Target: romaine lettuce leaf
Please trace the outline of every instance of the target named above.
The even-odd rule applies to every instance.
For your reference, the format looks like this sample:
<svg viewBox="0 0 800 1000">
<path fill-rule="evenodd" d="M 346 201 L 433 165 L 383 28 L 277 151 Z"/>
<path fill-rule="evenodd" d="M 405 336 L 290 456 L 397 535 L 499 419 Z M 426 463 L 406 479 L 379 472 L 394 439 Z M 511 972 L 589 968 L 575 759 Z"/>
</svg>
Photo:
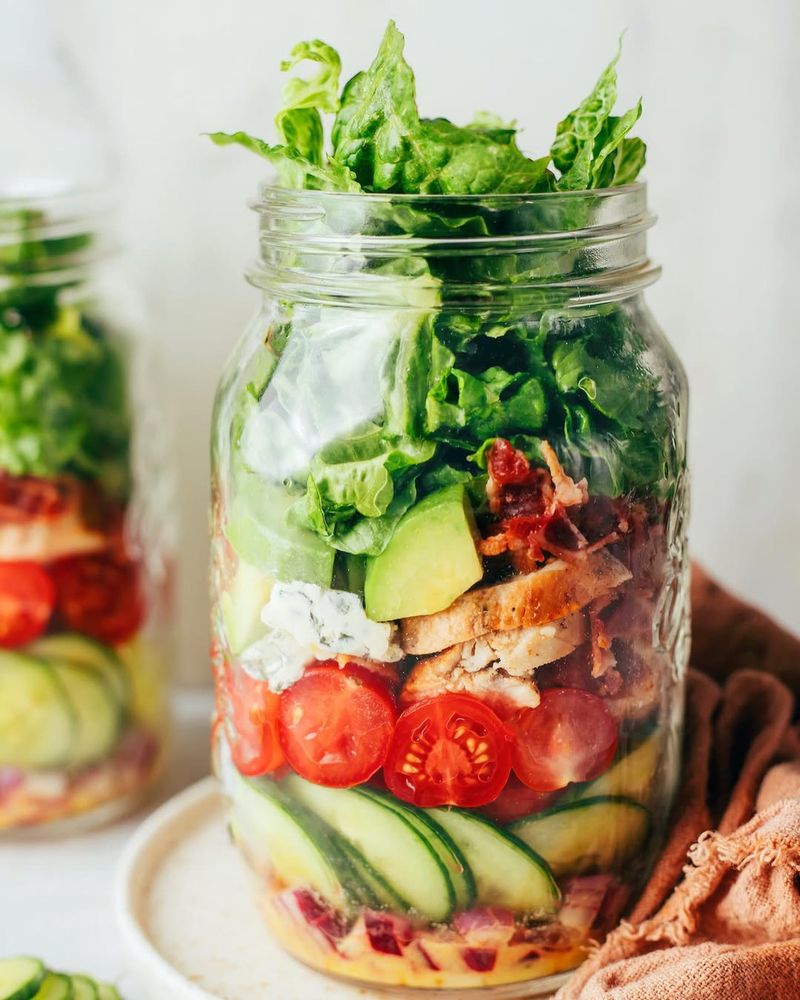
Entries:
<svg viewBox="0 0 800 1000">
<path fill-rule="evenodd" d="M 586 190 L 628 183 L 633 180 L 645 162 L 645 145 L 640 139 L 630 140 L 625 138 L 641 116 L 642 100 L 620 117 L 615 117 L 611 114 L 617 98 L 617 76 L 616 67 L 621 54 L 621 43 L 615 57 L 603 71 L 589 95 L 558 124 L 555 137 L 550 150 L 553 162 L 561 175 L 554 185 L 558 191 Z"/>
<path fill-rule="evenodd" d="M 393 21 L 389 23 L 373 64 L 350 80 L 344 89 L 332 132 L 334 159 L 351 170 L 363 188 L 374 191 L 413 193 L 473 194 L 525 192 L 550 189 L 552 176 L 547 169 L 549 157 L 531 161 L 518 148 L 512 128 L 458 127 L 445 118 L 423 119 L 417 112 L 415 76 L 403 55 L 404 40 Z"/>
<path fill-rule="evenodd" d="M 121 497 L 129 490 L 129 468 L 130 420 L 123 360 L 116 345 L 111 343 L 97 325 L 92 324 L 75 308 L 54 306 L 54 319 L 46 327 L 33 329 L 18 310 L 6 310 L 0 325 L 0 468 L 14 475 L 36 475 L 46 477 L 66 473 L 98 481 L 108 494 Z"/>
<path fill-rule="evenodd" d="M 291 51 L 289 59 L 281 63 L 281 69 L 285 72 L 306 61 L 316 62 L 320 67 L 317 73 L 308 79 L 297 76 L 291 77 L 284 86 L 284 105 L 274 120 L 285 146 L 296 150 L 305 160 L 322 167 L 324 160 L 324 136 L 321 112 L 336 113 L 339 102 L 339 78 L 341 66 L 340 58 L 335 49 L 318 40 L 299 42 Z"/>
</svg>

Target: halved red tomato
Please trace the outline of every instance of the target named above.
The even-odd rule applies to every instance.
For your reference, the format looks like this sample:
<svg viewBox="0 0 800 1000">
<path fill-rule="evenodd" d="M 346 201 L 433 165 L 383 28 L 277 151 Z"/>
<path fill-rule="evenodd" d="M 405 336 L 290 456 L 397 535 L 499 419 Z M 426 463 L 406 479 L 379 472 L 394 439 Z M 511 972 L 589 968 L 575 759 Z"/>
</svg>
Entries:
<svg viewBox="0 0 800 1000">
<path fill-rule="evenodd" d="M 0 647 L 7 648 L 18 647 L 34 640 L 43 632 L 52 614 L 56 597 L 53 581 L 39 564 L 32 562 L 15 561 L 0 563 Z"/>
<path fill-rule="evenodd" d="M 484 805 L 496 798 L 506 783 L 510 772 L 510 740 L 504 725 L 494 711 L 475 697 L 465 694 L 446 694 L 421 701 L 404 711 L 398 720 L 384 769 L 386 783 L 391 792 L 399 798 L 423 807 L 446 805 L 473 807 Z"/>
<path fill-rule="evenodd" d="M 482 812 L 490 818 L 502 825 L 547 809 L 555 803 L 559 797 L 558 792 L 538 792 L 523 784 L 512 771 L 505 786 L 495 800 L 482 808 Z"/>
<path fill-rule="evenodd" d="M 281 694 L 279 712 L 281 744 L 287 761 L 298 774 L 314 783 L 334 787 L 348 787 L 366 781 L 384 764 L 396 717 L 395 703 L 387 687 L 365 667 L 350 663 L 340 667 L 336 661 L 324 661 L 307 668 L 302 678 Z"/>
<path fill-rule="evenodd" d="M 280 696 L 272 691 L 267 682 L 253 678 L 243 670 L 227 665 L 225 670 L 233 730 L 229 737 L 232 758 L 239 772 L 248 776 L 255 776 L 273 772 L 285 762 L 278 735 L 278 716 L 280 704 Z"/>
<path fill-rule="evenodd" d="M 144 606 L 137 565 L 126 557 L 110 552 L 70 557 L 57 560 L 50 567 L 56 587 L 56 608 L 58 616 L 68 628 L 91 636 L 111 645 L 121 644 L 138 631 L 144 616 Z"/>
<path fill-rule="evenodd" d="M 586 691 L 574 688 L 553 688 L 542 691 L 539 707 L 521 709 L 505 723 L 513 733 L 512 765 L 515 773 L 525 785 L 538 792 L 549 792 L 562 789 L 572 782 L 583 782 L 597 777 L 608 768 L 616 751 L 618 735 L 616 722 L 602 699 Z"/>
</svg>

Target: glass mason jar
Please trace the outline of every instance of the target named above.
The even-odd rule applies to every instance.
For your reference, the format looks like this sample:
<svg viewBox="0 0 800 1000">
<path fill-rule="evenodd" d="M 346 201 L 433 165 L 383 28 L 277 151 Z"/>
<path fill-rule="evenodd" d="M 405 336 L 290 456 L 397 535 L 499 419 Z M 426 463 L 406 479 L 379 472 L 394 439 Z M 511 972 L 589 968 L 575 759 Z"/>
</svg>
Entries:
<svg viewBox="0 0 800 1000">
<path fill-rule="evenodd" d="M 127 810 L 157 775 L 162 755 L 165 707 L 164 634 L 168 568 L 167 519 L 157 451 L 164 430 L 152 408 L 143 412 L 141 394 L 153 374 L 123 332 L 127 324 L 120 295 L 100 266 L 108 249 L 100 234 L 101 204 L 97 196 L 73 194 L 21 201 L 0 200 L 0 763 L 0 832 L 45 824 L 86 826 Z"/>
<path fill-rule="evenodd" d="M 255 876 L 266 919 L 286 950 L 310 966 L 357 982 L 445 990 L 496 987 L 504 997 L 549 991 L 619 919 L 644 883 L 660 847 L 677 782 L 688 630 L 686 574 L 686 382 L 682 367 L 643 302 L 642 291 L 659 275 L 646 254 L 646 189 L 637 185 L 588 193 L 451 197 L 337 194 L 264 188 L 259 204 L 261 260 L 249 279 L 264 291 L 261 308 L 233 354 L 218 391 L 213 439 L 213 656 L 217 695 L 214 760 L 231 802 L 231 829 Z"/>
</svg>

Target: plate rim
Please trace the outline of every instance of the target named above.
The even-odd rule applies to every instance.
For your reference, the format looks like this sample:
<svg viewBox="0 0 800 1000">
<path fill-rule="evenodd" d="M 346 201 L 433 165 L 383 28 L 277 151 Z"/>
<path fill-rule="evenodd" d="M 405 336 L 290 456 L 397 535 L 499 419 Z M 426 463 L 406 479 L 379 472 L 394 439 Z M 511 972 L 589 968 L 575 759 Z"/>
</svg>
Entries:
<svg viewBox="0 0 800 1000">
<path fill-rule="evenodd" d="M 219 1000 L 219 996 L 208 992 L 182 975 L 158 950 L 147 933 L 139 917 L 137 903 L 143 876 L 154 870 L 159 858 L 168 851 L 170 845 L 162 843 L 160 851 L 156 845 L 178 821 L 189 822 L 194 815 L 212 807 L 213 801 L 221 799 L 221 788 L 216 777 L 210 775 L 189 786 L 159 807 L 141 823 L 125 846 L 115 871 L 113 898 L 114 914 L 121 933 L 125 949 L 136 973 L 143 969 L 149 978 L 158 979 L 176 1000 Z"/>
</svg>

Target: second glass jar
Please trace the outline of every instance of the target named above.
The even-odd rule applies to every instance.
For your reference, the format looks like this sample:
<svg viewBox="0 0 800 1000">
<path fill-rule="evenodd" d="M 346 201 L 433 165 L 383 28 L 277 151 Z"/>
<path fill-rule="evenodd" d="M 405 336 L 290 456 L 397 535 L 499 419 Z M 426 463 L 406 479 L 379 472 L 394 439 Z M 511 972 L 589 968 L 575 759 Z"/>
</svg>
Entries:
<svg viewBox="0 0 800 1000">
<path fill-rule="evenodd" d="M 681 366 L 645 306 L 641 292 L 658 274 L 646 256 L 645 233 L 651 223 L 642 184 L 605 192 L 474 198 L 347 195 L 265 189 L 259 205 L 262 259 L 250 278 L 264 290 L 263 306 L 233 355 L 218 392 L 214 433 L 213 535 L 213 656 L 217 695 L 214 757 L 231 802 L 231 830 L 254 871 L 268 923 L 289 952 L 313 966 L 362 983 L 458 990 L 515 985 L 528 997 L 583 960 L 586 943 L 613 928 L 647 877 L 660 845 L 677 780 L 686 654 L 686 385 Z"/>
</svg>

